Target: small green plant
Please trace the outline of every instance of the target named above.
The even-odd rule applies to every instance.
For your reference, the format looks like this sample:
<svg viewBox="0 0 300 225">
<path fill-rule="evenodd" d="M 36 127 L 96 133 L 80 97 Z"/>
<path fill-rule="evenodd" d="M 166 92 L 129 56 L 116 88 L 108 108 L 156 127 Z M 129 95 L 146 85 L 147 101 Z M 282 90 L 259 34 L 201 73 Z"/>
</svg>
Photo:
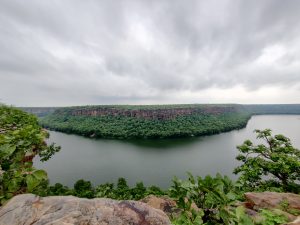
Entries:
<svg viewBox="0 0 300 225">
<path fill-rule="evenodd" d="M 177 206 L 183 210 L 183 214 L 180 220 L 187 219 L 192 220 L 189 218 L 195 218 L 195 216 L 190 217 L 188 216 L 193 215 L 191 208 L 192 204 L 196 204 L 196 205 L 203 213 L 202 217 L 203 223 L 216 224 L 234 224 L 242 220 L 247 217 L 241 210 L 235 211 L 234 203 L 236 202 L 237 197 L 234 184 L 227 176 L 223 177 L 219 174 L 214 178 L 210 176 L 206 176 L 205 178 L 198 177 L 194 178 L 190 173 L 188 180 L 182 181 L 176 178 L 173 180 L 173 184 L 170 190 L 171 196 L 177 199 Z M 198 219 L 199 215 L 200 214 L 196 214 Z"/>
<path fill-rule="evenodd" d="M 262 225 L 277 225 L 287 223 L 288 221 L 287 217 L 281 214 L 278 214 L 271 211 L 270 210 L 262 209 L 260 213 L 263 219 L 262 220 L 260 223 L 257 224 Z"/>
<path fill-rule="evenodd" d="M 204 216 L 204 212 L 201 210 L 195 211 L 197 210 L 192 209 L 189 211 L 183 211 L 180 215 L 180 216 L 172 220 L 172 224 L 177 225 L 202 225 L 203 223 L 202 217 Z"/>
<path fill-rule="evenodd" d="M 293 215 L 298 216 L 300 215 L 300 210 L 292 208 L 289 208 L 289 203 L 287 199 L 285 199 L 281 201 L 280 204 L 280 208 L 284 211 Z"/>
</svg>

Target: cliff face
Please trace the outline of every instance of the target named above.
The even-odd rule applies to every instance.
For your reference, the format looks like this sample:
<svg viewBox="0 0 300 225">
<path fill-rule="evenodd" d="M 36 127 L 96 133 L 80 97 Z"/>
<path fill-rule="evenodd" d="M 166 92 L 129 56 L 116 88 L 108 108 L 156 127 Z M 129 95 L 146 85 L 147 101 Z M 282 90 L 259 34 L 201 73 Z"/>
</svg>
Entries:
<svg viewBox="0 0 300 225">
<path fill-rule="evenodd" d="M 177 117 L 177 116 L 197 114 L 208 114 L 219 115 L 225 113 L 238 111 L 235 107 L 231 106 L 226 107 L 212 106 L 207 106 L 209 107 L 197 108 L 198 107 L 192 108 L 180 108 L 158 109 L 121 109 L 110 107 L 105 108 L 91 109 L 87 108 L 75 109 L 71 111 L 71 115 L 76 116 L 107 116 L 105 115 L 114 116 L 121 116 L 138 118 L 149 119 L 159 119 L 157 120 L 173 119 Z"/>
</svg>

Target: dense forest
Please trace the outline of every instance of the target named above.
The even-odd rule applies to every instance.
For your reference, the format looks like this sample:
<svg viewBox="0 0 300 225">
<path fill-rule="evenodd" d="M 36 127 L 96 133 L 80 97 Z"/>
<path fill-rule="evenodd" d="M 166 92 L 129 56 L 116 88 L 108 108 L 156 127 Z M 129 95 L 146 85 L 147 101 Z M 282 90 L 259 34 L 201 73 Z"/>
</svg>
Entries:
<svg viewBox="0 0 300 225">
<path fill-rule="evenodd" d="M 59 131 L 93 137 L 126 139 L 131 138 L 161 138 L 209 135 L 241 128 L 245 127 L 251 114 L 241 105 L 153 105 L 151 106 L 98 106 L 70 107 L 60 108 L 40 119 L 41 125 L 46 128 Z"/>
<path fill-rule="evenodd" d="M 75 183 L 73 188 L 67 187 L 62 184 L 49 185 L 46 171 L 34 168 L 32 161 L 35 156 L 39 155 L 42 161 L 49 160 L 60 148 L 54 144 L 47 145 L 45 140 L 48 136 L 47 132 L 40 127 L 36 117 L 11 107 L 0 106 L 0 206 L 14 196 L 24 193 L 33 193 L 40 196 L 67 195 L 73 195 L 85 198 L 103 197 L 123 200 L 127 199 L 138 200 L 150 195 L 163 196 L 176 202 L 175 208 L 176 214 L 169 215 L 173 225 L 218 224 L 262 225 L 267 224 L 274 225 L 287 223 L 290 219 L 300 215 L 300 211 L 292 205 L 300 191 L 299 181 L 300 175 L 300 151 L 294 147 L 288 138 L 282 135 L 272 135 L 271 130 L 256 130 L 257 138 L 263 141 L 259 146 L 248 140 L 238 146 L 239 154 L 236 158 L 242 163 L 233 172 L 239 175 L 237 182 L 221 175 L 200 177 L 189 174 L 187 181 L 174 178 L 172 186 L 166 191 L 154 186 L 145 187 L 141 181 L 133 187 L 129 187 L 125 179 L 121 177 L 116 184 L 110 183 L 93 186 L 90 181 L 79 180 Z M 285 198 L 272 208 L 253 208 L 249 211 L 243 203 L 247 192 L 254 192 L 273 191 L 273 197 L 276 193 L 285 192 L 292 192 L 297 194 L 292 196 L 292 202 Z"/>
</svg>

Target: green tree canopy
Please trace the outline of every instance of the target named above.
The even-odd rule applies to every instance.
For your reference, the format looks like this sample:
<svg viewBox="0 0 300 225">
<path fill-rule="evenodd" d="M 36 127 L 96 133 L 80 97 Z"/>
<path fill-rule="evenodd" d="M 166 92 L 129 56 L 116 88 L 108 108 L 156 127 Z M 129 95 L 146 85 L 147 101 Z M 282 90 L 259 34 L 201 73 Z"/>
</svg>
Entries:
<svg viewBox="0 0 300 225">
<path fill-rule="evenodd" d="M 236 159 L 243 163 L 234 170 L 234 174 L 241 174 L 239 181 L 245 185 L 253 189 L 265 184 L 277 186 L 282 188 L 286 191 L 294 190 L 299 188 L 300 172 L 300 151 L 293 146 L 290 139 L 281 134 L 273 136 L 270 129 L 266 129 L 264 130 L 255 130 L 258 139 L 262 140 L 265 143 L 255 145 L 249 140 L 247 140 L 241 145 L 237 147 L 240 152 Z"/>
<path fill-rule="evenodd" d="M 36 117 L 15 108 L 1 105 L 0 108 L 0 205 L 8 199 L 18 194 L 29 192 L 42 194 L 46 189 L 43 187 L 47 186 L 47 175 L 46 171 L 34 169 L 32 160 L 38 154 L 43 162 L 47 160 L 55 153 L 61 148 L 52 144 L 48 146 L 45 140 L 49 136 L 46 130 L 42 129 L 39 125 Z"/>
</svg>

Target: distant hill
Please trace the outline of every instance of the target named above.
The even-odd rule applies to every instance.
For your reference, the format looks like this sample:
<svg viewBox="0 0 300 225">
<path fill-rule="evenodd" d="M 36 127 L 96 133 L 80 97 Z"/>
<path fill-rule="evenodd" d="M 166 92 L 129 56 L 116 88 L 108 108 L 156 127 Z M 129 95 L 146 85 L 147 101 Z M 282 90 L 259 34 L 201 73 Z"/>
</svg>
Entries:
<svg viewBox="0 0 300 225">
<path fill-rule="evenodd" d="M 244 106 L 250 113 L 255 114 L 300 114 L 300 104 L 253 104 L 251 105 L 244 105 Z"/>
<path fill-rule="evenodd" d="M 43 117 L 54 112 L 55 110 L 59 108 L 60 107 L 20 107 L 18 108 L 24 111 L 35 115 L 39 117 Z"/>
<path fill-rule="evenodd" d="M 241 128 L 245 127 L 252 114 L 300 114 L 300 104 L 268 105 L 211 104 L 178 104 L 176 105 L 98 105 L 86 106 L 64 107 L 32 107 L 22 108 L 24 111 L 32 113 L 40 117 L 40 124 L 46 128 L 63 132 L 77 134 L 90 137 L 123 139 L 134 138 L 165 138 L 194 136 L 209 135 Z"/>
<path fill-rule="evenodd" d="M 164 138 L 209 135 L 244 127 L 251 115 L 242 105 L 233 104 L 223 105 L 205 105 L 195 104 L 193 105 L 137 105 L 133 106 L 129 105 L 108 105 L 92 106 L 66 107 L 60 108 L 40 119 L 40 123 L 46 128 L 59 131 L 93 137 L 125 139 L 132 138 Z"/>
</svg>

